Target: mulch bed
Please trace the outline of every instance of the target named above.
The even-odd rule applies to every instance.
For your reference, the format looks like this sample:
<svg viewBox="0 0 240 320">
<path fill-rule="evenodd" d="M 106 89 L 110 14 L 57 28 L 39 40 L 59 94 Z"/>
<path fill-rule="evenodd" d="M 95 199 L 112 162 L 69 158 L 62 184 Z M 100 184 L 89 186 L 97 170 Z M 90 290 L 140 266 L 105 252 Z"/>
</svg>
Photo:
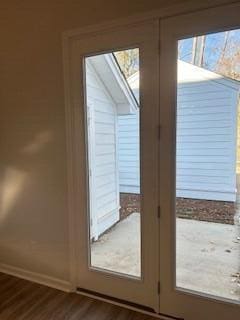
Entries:
<svg viewBox="0 0 240 320">
<path fill-rule="evenodd" d="M 219 201 L 207 200 L 191 199 L 181 198 L 177 198 L 176 204 L 177 214 L 178 217 L 183 218 L 198 220 L 212 222 L 230 224 L 234 224 L 235 205 L 234 202 Z"/>
<path fill-rule="evenodd" d="M 176 203 L 176 211 L 177 217 L 181 218 L 212 222 L 230 224 L 234 224 L 235 205 L 234 202 L 219 201 L 205 200 L 193 199 L 181 198 L 177 198 Z M 120 193 L 120 207 L 121 205 L 120 214 L 120 220 L 124 219 L 129 215 L 134 212 L 141 212 L 140 203 L 140 195 L 134 194 Z"/>
<path fill-rule="evenodd" d="M 121 205 L 120 214 L 120 220 L 122 220 L 124 219 L 132 213 L 135 212 L 141 212 L 140 203 L 141 205 L 140 196 L 139 194 L 120 193 L 120 207 Z"/>
</svg>

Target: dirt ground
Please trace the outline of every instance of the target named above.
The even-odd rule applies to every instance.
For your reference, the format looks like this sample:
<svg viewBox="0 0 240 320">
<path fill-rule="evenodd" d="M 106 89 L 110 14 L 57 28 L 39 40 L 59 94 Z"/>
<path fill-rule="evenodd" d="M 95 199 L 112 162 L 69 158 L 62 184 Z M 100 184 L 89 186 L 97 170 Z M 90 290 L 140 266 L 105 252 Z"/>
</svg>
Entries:
<svg viewBox="0 0 240 320">
<path fill-rule="evenodd" d="M 212 222 L 230 224 L 234 224 L 235 205 L 234 202 L 219 201 L 205 200 L 189 199 L 185 198 L 177 198 L 176 203 L 176 211 L 177 217 L 196 220 Z M 120 218 L 121 220 L 125 218 L 130 214 L 134 212 L 141 212 L 140 203 L 140 195 L 134 194 L 120 193 L 120 207 L 121 205 L 120 214 Z"/>
</svg>

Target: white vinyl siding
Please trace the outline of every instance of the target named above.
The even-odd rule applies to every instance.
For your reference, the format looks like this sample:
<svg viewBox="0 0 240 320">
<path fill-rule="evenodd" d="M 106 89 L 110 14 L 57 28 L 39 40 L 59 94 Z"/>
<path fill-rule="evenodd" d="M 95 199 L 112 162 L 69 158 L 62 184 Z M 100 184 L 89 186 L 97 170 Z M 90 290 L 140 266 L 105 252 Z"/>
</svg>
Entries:
<svg viewBox="0 0 240 320">
<path fill-rule="evenodd" d="M 119 190 L 117 148 L 116 144 L 117 124 L 117 120 L 116 107 L 112 99 L 91 64 L 87 63 L 86 81 L 87 87 L 88 121 L 88 137 L 90 176 L 89 178 L 90 182 L 90 204 L 92 231 L 91 237 L 97 239 L 99 235 L 109 228 L 112 224 L 118 221 L 119 217 Z"/>
<path fill-rule="evenodd" d="M 139 156 L 139 126 L 138 111 L 136 114 L 124 116 L 118 116 L 119 132 L 118 131 L 119 143 L 119 172 L 120 192 L 135 193 L 140 193 L 140 168 L 139 163 L 140 159 Z"/>
<path fill-rule="evenodd" d="M 176 178 L 177 190 L 177 196 L 180 197 L 215 200 L 235 201 L 236 197 L 236 176 L 237 108 L 239 93 L 239 86 L 234 82 L 207 71 L 186 63 L 180 63 L 178 73 L 177 118 L 177 174 Z M 119 117 L 119 158 L 121 159 L 120 166 L 120 191 L 130 193 L 139 192 L 139 155 L 138 151 L 139 141 L 139 115 L 137 114 L 125 117 Z"/>
</svg>

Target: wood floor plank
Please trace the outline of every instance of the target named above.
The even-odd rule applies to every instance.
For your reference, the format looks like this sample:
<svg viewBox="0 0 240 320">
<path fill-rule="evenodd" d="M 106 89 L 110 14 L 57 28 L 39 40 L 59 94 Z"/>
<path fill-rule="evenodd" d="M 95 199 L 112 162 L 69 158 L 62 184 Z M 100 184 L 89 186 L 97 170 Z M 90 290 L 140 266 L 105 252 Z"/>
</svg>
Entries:
<svg viewBox="0 0 240 320">
<path fill-rule="evenodd" d="M 7 295 L 13 290 L 13 288 L 18 286 L 20 282 L 20 279 L 11 278 L 7 277 L 7 278 L 3 280 L 3 283 L 0 279 L 1 286 L 0 287 L 0 296 L 2 297 L 4 294 Z M 1 304 L 1 300 L 0 302 Z"/>
<path fill-rule="evenodd" d="M 1 273 L 0 274 L 0 320 L 154 320 L 155 318 L 138 313 L 121 307 L 73 293 L 67 293 L 37 284 Z"/>
</svg>

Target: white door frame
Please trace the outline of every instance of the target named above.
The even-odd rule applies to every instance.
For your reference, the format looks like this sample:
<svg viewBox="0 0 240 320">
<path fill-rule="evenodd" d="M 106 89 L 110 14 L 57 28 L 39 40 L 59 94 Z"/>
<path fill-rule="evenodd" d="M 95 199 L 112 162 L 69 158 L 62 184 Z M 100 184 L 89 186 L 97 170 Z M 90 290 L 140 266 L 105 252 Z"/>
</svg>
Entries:
<svg viewBox="0 0 240 320">
<path fill-rule="evenodd" d="M 159 260 L 158 255 L 159 249 L 158 234 L 159 230 L 158 207 L 158 149 L 159 143 L 157 131 L 159 125 L 158 118 L 159 103 L 158 98 L 158 79 L 159 57 L 159 21 L 150 19 L 150 21 L 131 24 L 105 30 L 83 34 L 76 34 L 68 36 L 65 40 L 65 68 L 67 121 L 69 168 L 69 191 L 70 243 L 72 249 L 71 260 L 71 272 L 73 283 L 82 289 L 89 290 L 148 307 L 158 312 L 159 308 L 158 286 L 159 276 Z M 86 157 L 87 150 L 85 84 L 84 79 L 84 57 L 121 49 L 125 49 L 138 47 L 140 51 L 140 73 L 142 87 L 140 88 L 141 112 L 142 119 L 140 124 L 141 182 L 142 193 L 141 204 L 141 242 L 142 254 L 141 258 L 142 272 L 141 280 L 135 277 L 122 275 L 111 272 L 105 272 L 90 266 L 89 251 L 89 206 L 88 179 L 86 174 L 88 170 L 88 165 Z"/>
<path fill-rule="evenodd" d="M 160 296 L 160 310 L 164 313 L 170 314 L 176 317 L 181 317 L 187 320 L 214 319 L 224 320 L 231 319 L 237 319 L 240 314 L 240 307 L 225 300 L 203 294 L 200 296 L 193 292 L 177 288 L 175 284 L 176 280 L 175 260 L 176 258 L 176 232 L 175 228 L 176 220 L 175 212 L 176 170 L 176 106 L 177 102 L 176 98 L 177 82 L 177 40 L 194 36 L 204 34 L 232 29 L 240 27 L 240 3 L 233 5 L 215 8 L 164 19 L 162 19 L 160 27 L 161 31 L 160 88 L 160 117 L 162 132 L 160 146 L 160 199 L 162 215 L 162 219 L 160 225 L 160 280 L 163 290 Z"/>
</svg>

